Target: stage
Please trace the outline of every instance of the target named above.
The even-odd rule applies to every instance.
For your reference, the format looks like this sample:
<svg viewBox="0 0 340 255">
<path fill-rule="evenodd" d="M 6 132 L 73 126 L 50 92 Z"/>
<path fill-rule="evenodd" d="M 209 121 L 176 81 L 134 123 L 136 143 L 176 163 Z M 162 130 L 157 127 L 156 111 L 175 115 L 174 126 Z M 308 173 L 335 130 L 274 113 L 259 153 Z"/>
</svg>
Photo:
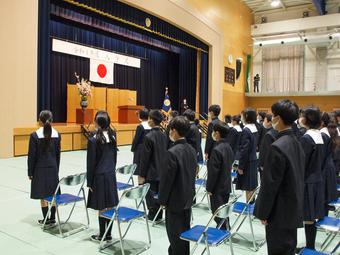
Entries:
<svg viewBox="0 0 340 255">
<path fill-rule="evenodd" d="M 85 137 L 82 133 L 80 124 L 72 123 L 53 123 L 53 127 L 60 133 L 61 137 L 61 147 L 62 151 L 72 151 L 86 149 L 87 141 Z M 13 152 L 14 156 L 22 156 L 27 155 L 28 151 L 29 140 L 30 134 L 39 128 L 38 124 L 34 127 L 28 127 L 14 128 L 13 133 Z M 135 133 L 136 128 L 138 124 L 131 124 L 111 123 L 115 128 L 117 132 L 117 141 L 118 145 L 127 145 L 131 144 Z M 93 130 L 94 126 L 90 124 L 89 129 Z"/>
</svg>

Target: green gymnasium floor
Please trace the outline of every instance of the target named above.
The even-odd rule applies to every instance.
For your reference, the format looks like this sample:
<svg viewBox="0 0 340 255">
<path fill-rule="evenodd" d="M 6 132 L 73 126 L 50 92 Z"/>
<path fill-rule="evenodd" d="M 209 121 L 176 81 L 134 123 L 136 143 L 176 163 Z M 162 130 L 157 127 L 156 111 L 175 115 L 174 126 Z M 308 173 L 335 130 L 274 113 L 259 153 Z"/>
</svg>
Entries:
<svg viewBox="0 0 340 255">
<path fill-rule="evenodd" d="M 90 228 L 86 230 L 66 238 L 62 239 L 49 233 L 43 232 L 37 224 L 37 220 L 42 218 L 39 202 L 29 199 L 30 186 L 30 182 L 27 177 L 26 157 L 17 157 L 19 158 L 0 159 L 0 202 L 1 206 L 0 229 L 0 253 L 4 255 L 11 254 L 11 255 L 22 254 L 26 255 L 61 254 L 65 255 L 86 254 L 100 254 L 98 251 L 98 244 L 89 240 L 90 235 L 98 233 L 98 221 L 95 211 L 89 210 L 90 218 Z M 62 154 L 60 176 L 61 177 L 86 171 L 86 151 L 78 151 L 76 152 L 67 152 Z M 164 224 L 161 224 L 154 227 L 150 226 L 152 241 L 151 248 L 142 254 L 162 255 L 167 253 L 168 241 Z M 141 243 L 146 240 L 145 223 L 141 221 L 137 221 L 132 227 L 127 237 L 126 250 L 126 254 L 131 254 L 136 247 L 140 247 Z M 236 255 L 247 254 L 266 254 L 266 247 L 265 245 L 257 252 L 249 251 L 250 244 L 238 239 L 234 246 L 234 251 Z M 205 224 L 210 217 L 210 213 L 207 208 L 201 207 L 193 209 L 194 219 L 194 224 Z M 132 154 L 129 146 L 120 147 L 117 166 L 121 166 L 132 162 Z M 83 222 L 85 214 L 81 203 L 76 208 L 71 222 Z M 264 237 L 264 228 L 259 221 L 254 221 L 254 226 L 256 237 L 260 239 Z M 230 254 L 228 245 L 221 245 L 220 247 L 211 249 L 211 254 Z M 301 228 L 298 234 L 299 246 L 304 245 L 304 232 Z M 250 234 L 250 229 L 247 220 L 242 227 L 240 233 Z M 319 232 L 317 236 L 317 247 L 320 247 L 321 242 L 325 239 L 326 235 Z M 108 249 L 105 251 L 117 254 L 121 254 L 117 244 L 112 250 Z M 333 248 L 339 238 L 330 245 L 329 250 Z M 60 215 L 64 215 L 68 212 L 63 208 Z M 118 236 L 115 229 L 114 237 Z M 199 249 L 196 254 L 200 254 L 201 249 Z M 117 180 L 122 180 L 120 176 Z"/>
</svg>

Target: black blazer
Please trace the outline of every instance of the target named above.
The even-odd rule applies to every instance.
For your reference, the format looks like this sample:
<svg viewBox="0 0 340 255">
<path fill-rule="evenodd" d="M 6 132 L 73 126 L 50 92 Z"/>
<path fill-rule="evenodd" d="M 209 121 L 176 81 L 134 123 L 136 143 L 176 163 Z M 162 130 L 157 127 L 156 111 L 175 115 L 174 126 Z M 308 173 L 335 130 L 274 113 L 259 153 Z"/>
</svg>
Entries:
<svg viewBox="0 0 340 255">
<path fill-rule="evenodd" d="M 263 138 L 260 146 L 259 157 L 259 166 L 263 168 L 264 166 L 265 161 L 270 149 L 270 145 L 277 139 L 278 133 L 279 132 L 272 128 L 271 129 L 267 131 Z"/>
<path fill-rule="evenodd" d="M 211 153 L 211 155 L 207 165 L 208 173 L 206 186 L 206 190 L 214 195 L 217 194 L 227 194 L 231 192 L 231 174 L 232 164 L 234 161 L 234 154 L 231 148 L 226 139 L 222 139 L 217 142 Z"/>
<path fill-rule="evenodd" d="M 214 125 L 220 122 L 220 120 L 216 117 L 212 119 L 212 120 L 208 125 L 208 129 L 207 134 L 205 148 L 205 153 L 208 154 L 208 158 L 209 157 L 213 147 L 214 147 L 214 143 L 215 143 L 212 138 L 212 134 Z"/>
<path fill-rule="evenodd" d="M 190 129 L 186 135 L 185 137 L 189 145 L 191 145 L 195 150 L 197 156 L 198 154 L 200 149 L 201 143 L 201 137 L 198 127 L 194 124 L 196 123 L 191 123 L 190 125 Z"/>
<path fill-rule="evenodd" d="M 159 181 L 160 173 L 161 169 L 163 169 L 167 153 L 167 139 L 165 134 L 161 131 L 159 127 L 155 127 L 157 128 L 152 128 L 150 132 L 146 135 L 143 142 L 144 146 L 142 148 L 140 163 L 139 172 L 140 176 L 145 178 L 148 181 Z"/>
<path fill-rule="evenodd" d="M 267 220 L 270 225 L 285 229 L 294 229 L 303 226 L 304 171 L 305 163 L 305 156 L 302 148 L 296 137 L 291 129 L 279 133 L 278 138 L 271 146 L 266 160 L 264 166 L 260 191 L 256 201 L 254 215 L 261 220 Z"/>
<path fill-rule="evenodd" d="M 195 151 L 186 141 L 184 138 L 176 141 L 172 147 L 168 151 L 167 156 L 167 160 L 164 162 L 161 174 L 159 189 L 159 203 L 166 206 L 168 210 L 176 212 L 191 208 L 194 195 L 197 158 Z"/>
<path fill-rule="evenodd" d="M 136 152 L 138 148 L 142 143 L 143 145 L 143 140 L 145 136 L 151 129 L 145 129 L 143 125 L 141 124 L 137 126 L 134 138 L 132 142 L 131 149 L 132 152 Z"/>
<path fill-rule="evenodd" d="M 94 183 L 93 182 L 96 175 L 114 172 L 116 167 L 117 157 L 117 147 L 116 143 L 109 143 L 101 144 L 96 141 L 96 137 L 94 136 L 88 140 L 87 151 L 87 186 L 92 188 Z M 114 139 L 116 139 L 116 135 L 114 133 Z"/>
</svg>

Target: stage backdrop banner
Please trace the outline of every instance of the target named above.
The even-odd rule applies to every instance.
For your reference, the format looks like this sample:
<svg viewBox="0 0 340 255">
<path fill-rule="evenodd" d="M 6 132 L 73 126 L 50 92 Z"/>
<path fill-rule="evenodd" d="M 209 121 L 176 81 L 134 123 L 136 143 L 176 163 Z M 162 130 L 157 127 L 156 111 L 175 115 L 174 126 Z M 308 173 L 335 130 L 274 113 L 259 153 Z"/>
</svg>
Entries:
<svg viewBox="0 0 340 255">
<path fill-rule="evenodd" d="M 113 63 L 95 59 L 90 59 L 90 77 L 89 79 L 94 82 L 97 82 L 107 84 L 113 84 L 114 79 L 113 78 L 113 67 L 114 69 Z"/>
<path fill-rule="evenodd" d="M 117 64 L 138 68 L 140 68 L 140 59 L 120 54 L 115 53 L 94 48 L 85 46 L 78 44 L 56 39 L 54 38 L 52 42 L 52 50 L 58 52 L 78 56 L 86 58 L 95 59 L 107 62 L 111 62 Z"/>
</svg>

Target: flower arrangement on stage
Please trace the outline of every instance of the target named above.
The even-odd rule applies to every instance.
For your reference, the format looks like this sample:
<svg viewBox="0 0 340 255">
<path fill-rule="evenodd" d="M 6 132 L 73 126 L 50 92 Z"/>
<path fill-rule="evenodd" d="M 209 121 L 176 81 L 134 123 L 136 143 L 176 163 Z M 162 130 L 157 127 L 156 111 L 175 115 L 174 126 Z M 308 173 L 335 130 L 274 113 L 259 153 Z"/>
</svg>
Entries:
<svg viewBox="0 0 340 255">
<path fill-rule="evenodd" d="M 81 100 L 80 104 L 83 110 L 88 106 L 88 97 L 91 97 L 92 95 L 92 89 L 91 82 L 82 78 L 80 80 L 80 76 L 75 73 L 75 76 L 77 80 L 77 83 L 76 83 L 78 90 L 78 92 L 81 98 Z"/>
</svg>

